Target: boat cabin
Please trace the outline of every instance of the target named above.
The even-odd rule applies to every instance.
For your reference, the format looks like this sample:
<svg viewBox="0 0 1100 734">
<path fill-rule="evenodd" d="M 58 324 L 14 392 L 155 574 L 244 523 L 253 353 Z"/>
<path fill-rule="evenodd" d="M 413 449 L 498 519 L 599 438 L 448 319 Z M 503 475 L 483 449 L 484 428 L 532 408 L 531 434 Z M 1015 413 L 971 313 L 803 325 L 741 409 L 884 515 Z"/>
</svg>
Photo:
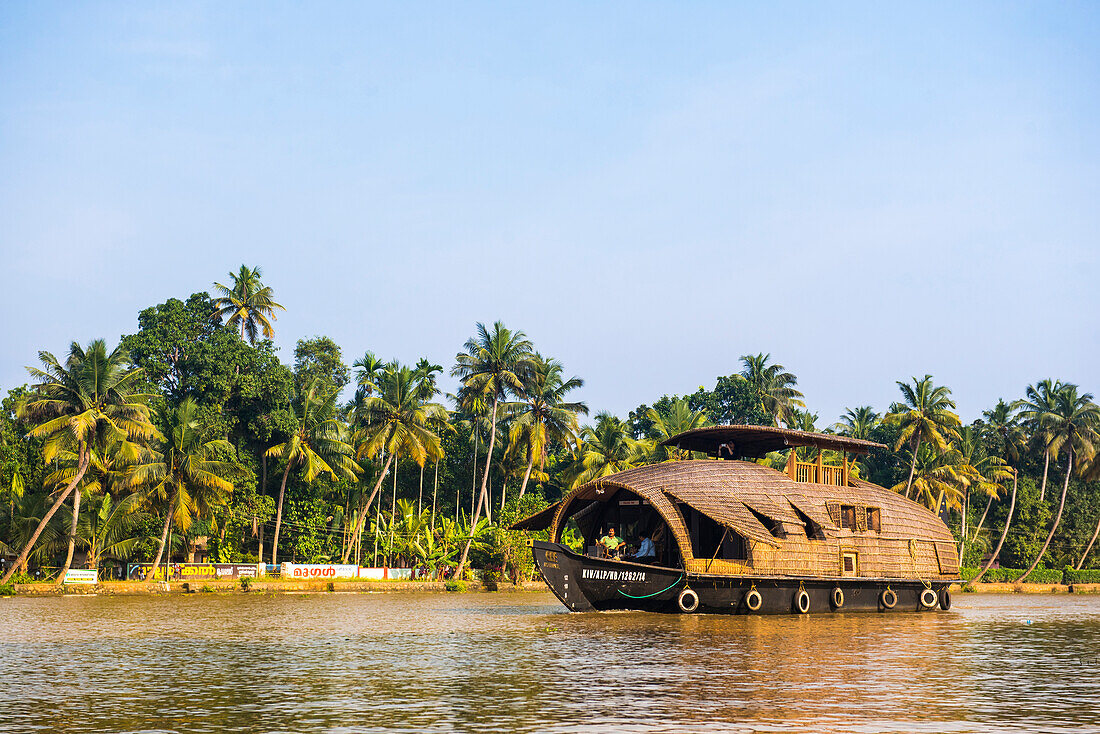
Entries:
<svg viewBox="0 0 1100 734">
<path fill-rule="evenodd" d="M 666 462 L 624 471 L 575 488 L 549 508 L 512 526 L 517 529 L 549 529 L 551 542 L 560 543 L 567 532 L 581 544 L 573 549 L 588 556 L 602 556 L 598 540 L 612 526 L 628 545 L 621 560 L 628 564 L 643 535 L 652 537 L 658 557 L 647 564 L 712 575 L 813 578 L 840 577 L 937 580 L 958 575 L 958 555 L 949 529 L 931 511 L 889 490 L 856 478 L 848 457 L 867 453 L 881 444 L 838 436 L 760 426 L 719 426 L 692 430 L 665 441 L 666 445 L 705 454 L 712 458 Z M 790 450 L 782 472 L 752 461 L 776 450 L 807 448 L 812 460 L 801 460 Z M 826 450 L 835 456 L 826 464 Z"/>
</svg>

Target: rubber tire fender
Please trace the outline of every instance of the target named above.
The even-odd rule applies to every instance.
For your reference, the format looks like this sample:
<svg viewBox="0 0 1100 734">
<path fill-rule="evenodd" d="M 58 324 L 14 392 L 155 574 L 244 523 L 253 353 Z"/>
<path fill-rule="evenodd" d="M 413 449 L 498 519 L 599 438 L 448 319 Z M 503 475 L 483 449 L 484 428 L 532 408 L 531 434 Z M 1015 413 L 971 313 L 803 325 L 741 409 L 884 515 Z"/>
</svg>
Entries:
<svg viewBox="0 0 1100 734">
<path fill-rule="evenodd" d="M 797 612 L 801 614 L 808 614 L 810 610 L 810 600 L 808 592 L 804 589 L 800 589 L 796 594 L 794 598 L 794 605 Z"/>
<path fill-rule="evenodd" d="M 891 589 L 885 589 L 880 595 L 880 604 L 886 609 L 893 609 L 896 605 L 898 600 L 896 592 Z"/>
<path fill-rule="evenodd" d="M 677 604 L 680 610 L 685 613 L 693 613 L 699 608 L 699 598 L 696 592 L 689 588 L 684 588 L 677 598 Z"/>
<path fill-rule="evenodd" d="M 939 603 L 942 610 L 947 612 L 951 607 L 951 598 L 950 591 L 945 587 L 940 593 Z"/>
<path fill-rule="evenodd" d="M 838 585 L 832 590 L 831 597 L 831 602 L 834 609 L 841 609 L 844 605 L 844 592 Z"/>
<path fill-rule="evenodd" d="M 762 597 L 759 591 L 754 588 L 745 594 L 744 600 L 746 608 L 754 612 L 759 610 L 762 605 Z"/>
<path fill-rule="evenodd" d="M 938 596 L 934 590 L 930 588 L 926 588 L 921 591 L 920 598 L 920 603 L 923 609 L 934 609 L 937 605 L 939 600 Z"/>
</svg>

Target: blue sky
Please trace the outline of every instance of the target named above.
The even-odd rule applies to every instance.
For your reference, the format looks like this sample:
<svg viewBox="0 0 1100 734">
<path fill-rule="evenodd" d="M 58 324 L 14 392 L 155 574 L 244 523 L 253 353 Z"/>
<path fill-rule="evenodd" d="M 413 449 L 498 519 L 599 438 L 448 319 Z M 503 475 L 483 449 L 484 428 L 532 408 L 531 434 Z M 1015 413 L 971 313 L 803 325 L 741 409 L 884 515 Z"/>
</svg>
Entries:
<svg viewBox="0 0 1100 734">
<path fill-rule="evenodd" d="M 62 353 L 69 342 L 132 332 L 140 308 L 207 288 L 243 263 L 260 265 L 287 311 L 276 324 L 284 362 L 297 339 L 326 333 L 343 346 L 348 362 L 367 349 L 412 363 L 422 354 L 448 366 L 477 321 L 504 320 L 587 381 L 582 397 L 594 408 L 624 413 L 663 394 L 689 392 L 739 368 L 739 355 L 763 350 L 795 372 L 822 426 L 858 403 L 884 407 L 898 396 L 894 380 L 930 373 L 953 388 L 964 418 L 1050 375 L 1100 393 L 1100 5 L 1086 3 L 888 4 L 583 3 L 579 4 L 96 4 L 6 3 L 0 6 L 0 389 L 22 384 L 39 348 Z"/>
</svg>

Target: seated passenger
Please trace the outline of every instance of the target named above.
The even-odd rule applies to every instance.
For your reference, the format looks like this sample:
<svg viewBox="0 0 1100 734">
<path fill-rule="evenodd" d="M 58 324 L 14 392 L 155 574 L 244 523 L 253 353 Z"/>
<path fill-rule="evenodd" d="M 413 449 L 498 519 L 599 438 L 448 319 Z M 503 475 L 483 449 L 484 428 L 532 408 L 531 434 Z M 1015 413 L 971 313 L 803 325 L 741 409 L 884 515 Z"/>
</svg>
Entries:
<svg viewBox="0 0 1100 734">
<path fill-rule="evenodd" d="M 605 555 L 612 558 L 618 558 L 620 549 L 626 542 L 621 538 L 615 535 L 615 527 L 610 527 L 607 534 L 598 541 L 599 545 L 603 547 Z"/>
<path fill-rule="evenodd" d="M 649 534 L 642 534 L 639 547 L 636 553 L 629 556 L 630 560 L 646 563 L 652 563 L 656 558 L 656 550 L 653 542 Z"/>
</svg>

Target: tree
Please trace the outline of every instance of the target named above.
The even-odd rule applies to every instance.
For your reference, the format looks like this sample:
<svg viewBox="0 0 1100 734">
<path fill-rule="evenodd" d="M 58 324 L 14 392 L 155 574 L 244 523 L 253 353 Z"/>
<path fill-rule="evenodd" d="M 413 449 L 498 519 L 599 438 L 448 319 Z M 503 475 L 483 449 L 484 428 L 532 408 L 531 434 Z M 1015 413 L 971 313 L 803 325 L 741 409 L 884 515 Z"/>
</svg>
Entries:
<svg viewBox="0 0 1100 734">
<path fill-rule="evenodd" d="M 268 449 L 265 456 L 282 459 L 285 463 L 276 508 L 276 523 L 271 556 L 272 564 L 276 565 L 286 485 L 291 468 L 299 465 L 303 467 L 303 480 L 311 484 L 320 474 L 327 474 L 335 480 L 339 478 L 354 479 L 361 469 L 352 458 L 354 448 L 345 441 L 346 433 L 344 427 L 336 418 L 336 390 L 323 385 L 319 378 L 313 378 L 296 397 L 293 407 L 297 424 L 295 431 L 287 440 Z"/>
<path fill-rule="evenodd" d="M 262 331 L 263 338 L 271 340 L 274 336 L 274 330 L 270 322 L 276 320 L 275 311 L 286 309 L 274 301 L 273 290 L 261 282 L 262 272 L 259 267 L 252 268 L 242 265 L 237 273 L 228 273 L 233 282 L 232 288 L 219 283 L 214 283 L 215 290 L 222 295 L 214 301 L 217 308 L 215 316 L 219 320 L 224 319 L 227 326 L 234 328 L 239 327 L 242 339 L 247 338 L 250 344 L 256 344 L 258 331 Z"/>
<path fill-rule="evenodd" d="M 610 413 L 602 412 L 596 415 L 596 425 L 583 427 L 578 457 L 570 473 L 572 477 L 571 489 L 600 478 L 626 470 L 642 464 L 651 449 L 652 442 L 648 440 L 635 440 L 627 424 Z"/>
<path fill-rule="evenodd" d="M 793 418 L 793 407 L 804 408 L 803 394 L 795 388 L 798 380 L 793 373 L 786 372 L 782 364 L 768 364 L 771 355 L 760 353 L 755 355 L 743 355 L 741 359 L 743 366 L 741 374 L 759 403 L 771 418 L 771 425 L 777 425 L 781 420 L 787 422 Z"/>
<path fill-rule="evenodd" d="M 945 498 L 949 507 L 959 507 L 961 503 L 963 481 L 959 473 L 959 454 L 952 448 L 941 452 L 935 450 L 930 443 L 921 443 L 912 462 L 914 469 L 907 485 L 916 490 L 913 499 L 922 503 L 938 517 Z M 891 489 L 900 493 L 903 486 L 899 483 Z"/>
<path fill-rule="evenodd" d="M 869 406 L 860 406 L 854 409 L 847 409 L 840 422 L 833 427 L 838 433 L 855 439 L 870 440 L 871 433 L 880 421 L 881 416 Z"/>
<path fill-rule="evenodd" d="M 953 411 L 955 404 L 951 397 L 951 390 L 944 386 L 934 386 L 931 374 L 919 379 L 912 377 L 912 384 L 897 382 L 903 396 L 904 404 L 893 406 L 886 419 L 900 424 L 901 430 L 893 450 L 898 452 L 907 442 L 910 446 L 912 458 L 905 496 L 910 496 L 919 450 L 922 443 L 930 443 L 937 453 L 947 452 L 949 442 L 958 437 L 955 430 L 960 424 L 959 418 Z"/>
<path fill-rule="evenodd" d="M 1015 404 L 1010 404 L 1001 399 L 993 409 L 983 412 L 987 434 L 998 441 L 1008 462 L 1006 462 L 1007 470 L 1012 474 L 1013 486 L 1004 526 L 997 544 L 986 562 L 971 582 L 977 583 L 997 559 L 1003 546 L 1011 525 L 1016 504 L 1019 480 L 1019 471 L 1013 464 L 1018 463 L 1021 448 L 1024 442 L 1024 435 L 1015 415 L 1016 409 Z"/>
<path fill-rule="evenodd" d="M 200 421 L 198 404 L 186 398 L 177 408 L 164 410 L 160 416 L 163 437 L 158 442 L 153 460 L 136 466 L 126 479 L 126 486 L 140 489 L 149 502 L 163 505 L 164 518 L 153 569 L 159 565 L 168 541 L 169 527 L 174 522 L 180 531 L 186 532 L 197 518 L 211 515 L 214 509 L 226 503 L 234 487 L 228 479 L 239 472 L 239 465 L 220 457 L 231 456 L 232 447 L 225 439 L 210 439 L 209 428 Z"/>
<path fill-rule="evenodd" d="M 975 527 L 972 539 L 976 538 L 988 514 L 994 500 L 999 498 L 1004 488 L 1002 482 L 1012 476 L 1005 462 L 999 457 L 986 453 L 977 431 L 969 426 L 960 429 L 957 449 L 959 456 L 959 464 L 957 471 L 965 488 L 960 535 L 960 558 L 964 557 L 963 550 L 968 540 L 967 518 L 971 494 L 975 492 L 986 497 L 987 502 L 982 515 Z"/>
<path fill-rule="evenodd" d="M 1056 409 L 1057 397 L 1064 387 L 1060 381 L 1047 378 L 1027 387 L 1024 399 L 1017 402 L 1015 406 L 1019 411 L 1019 417 L 1027 426 L 1031 433 L 1033 441 L 1042 446 L 1044 466 L 1040 489 L 1040 501 L 1044 500 L 1050 461 L 1052 457 L 1051 446 L 1052 433 L 1048 427 L 1049 417 Z"/>
<path fill-rule="evenodd" d="M 124 560 L 130 558 L 143 539 L 138 531 L 146 516 L 138 509 L 143 498 L 140 493 L 131 493 L 115 503 L 110 494 L 90 498 L 88 510 L 81 515 L 77 534 L 83 547 L 87 549 L 87 568 L 98 569 L 102 561 L 106 558 Z"/>
<path fill-rule="evenodd" d="M 1094 481 L 1100 479 L 1100 457 L 1095 453 L 1088 461 L 1087 465 L 1082 465 L 1082 474 L 1086 480 Z M 1100 537 L 1100 519 L 1098 519 L 1096 527 L 1081 557 L 1075 565 L 1075 570 L 1080 570 L 1085 563 L 1098 537 Z"/>
<path fill-rule="evenodd" d="M 513 418 L 510 430 L 510 443 L 517 446 L 521 445 L 525 447 L 527 462 L 519 493 L 520 499 L 524 496 L 534 465 L 538 462 L 541 470 L 545 465 L 548 443 L 554 441 L 568 445 L 576 442 L 579 429 L 576 416 L 589 413 L 585 402 L 567 402 L 564 397 L 570 392 L 583 386 L 584 381 L 574 376 L 564 381 L 562 364 L 553 358 L 547 359 L 536 353 L 531 357 L 532 367 L 524 382 L 523 395 L 520 401 L 508 405 L 505 412 Z"/>
<path fill-rule="evenodd" d="M 300 391 L 315 378 L 320 379 L 322 383 L 339 392 L 348 383 L 350 370 L 343 362 L 340 347 L 330 337 L 322 336 L 307 340 L 299 339 L 295 348 L 295 385 Z"/>
<path fill-rule="evenodd" d="M 128 354 L 120 346 L 108 354 L 104 340 L 94 340 L 85 351 L 74 341 L 64 366 L 49 352 L 39 352 L 42 369 L 28 368 L 31 375 L 39 380 L 32 396 L 21 410 L 21 417 L 36 425 L 27 436 L 45 438 L 43 458 L 48 463 L 63 450 L 73 451 L 78 456 L 76 473 L 60 492 L 50 509 L 43 516 L 18 557 L 0 583 L 6 583 L 15 570 L 23 564 L 45 527 L 83 478 L 90 461 L 90 446 L 95 443 L 108 443 L 111 439 L 130 442 L 147 441 L 157 434 L 151 422 L 145 395 L 136 393 L 133 386 L 141 379 L 141 370 L 128 367 Z"/>
<path fill-rule="evenodd" d="M 492 396 L 490 441 L 478 500 L 471 524 L 476 527 L 483 504 L 489 510 L 487 491 L 489 474 L 495 445 L 499 403 L 510 393 L 522 396 L 525 376 L 533 366 L 531 360 L 533 346 L 522 331 L 512 331 L 497 320 L 490 331 L 480 321 L 477 325 L 477 336 L 468 340 L 464 346 L 465 352 L 458 353 L 452 375 L 462 380 L 464 388 L 477 392 L 484 392 Z M 464 569 L 470 545 L 468 540 L 455 574 L 460 575 Z"/>
<path fill-rule="evenodd" d="M 1058 507 L 1049 533 L 1041 549 L 1027 570 L 1016 581 L 1021 581 L 1037 567 L 1046 551 L 1060 523 L 1071 476 L 1073 472 L 1075 454 L 1089 460 L 1096 454 L 1097 431 L 1100 424 L 1100 408 L 1092 400 L 1093 396 L 1089 393 L 1078 394 L 1078 386 L 1071 384 L 1062 384 L 1055 395 L 1054 404 L 1050 410 L 1037 418 L 1051 437 L 1047 446 L 1050 454 L 1056 455 L 1064 448 L 1067 452 L 1066 475 Z"/>
<path fill-rule="evenodd" d="M 387 366 L 378 376 L 372 387 L 372 394 L 363 397 L 356 407 L 356 453 L 359 459 L 372 458 L 384 451 L 386 458 L 370 495 L 360 509 L 354 525 L 353 538 L 359 538 L 370 508 L 380 491 L 384 480 L 396 458 L 410 458 L 422 467 L 428 459 L 437 459 L 443 456 L 440 439 L 431 429 L 432 421 L 445 420 L 446 410 L 440 405 L 424 401 L 422 397 L 425 391 L 420 381 L 428 378 L 422 373 L 394 362 Z M 350 542 L 343 555 L 343 562 L 347 561 L 351 548 Z"/>
<path fill-rule="evenodd" d="M 667 410 L 660 412 L 652 408 L 648 411 L 647 416 L 653 425 L 657 440 L 663 441 L 690 430 L 704 426 L 710 422 L 705 412 L 692 410 L 686 399 L 677 399 L 671 403 Z M 663 452 L 655 452 L 658 460 L 669 458 L 676 460 L 690 458 L 691 452 L 673 447 L 658 447 L 654 448 L 662 448 Z"/>
</svg>

